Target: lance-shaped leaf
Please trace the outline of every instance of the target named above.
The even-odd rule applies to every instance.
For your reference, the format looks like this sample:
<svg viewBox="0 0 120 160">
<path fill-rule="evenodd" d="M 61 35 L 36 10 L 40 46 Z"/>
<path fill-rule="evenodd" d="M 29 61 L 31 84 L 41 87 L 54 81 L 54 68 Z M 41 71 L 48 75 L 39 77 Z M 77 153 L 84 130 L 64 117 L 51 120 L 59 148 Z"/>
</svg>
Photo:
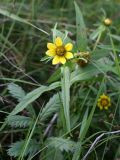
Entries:
<svg viewBox="0 0 120 160">
<path fill-rule="evenodd" d="M 86 28 L 83 17 L 82 13 L 79 7 L 76 2 L 74 2 L 75 6 L 76 16 L 76 21 L 77 35 L 76 39 L 77 43 L 77 46 L 80 51 L 85 51 L 87 48 L 87 41 Z"/>
</svg>

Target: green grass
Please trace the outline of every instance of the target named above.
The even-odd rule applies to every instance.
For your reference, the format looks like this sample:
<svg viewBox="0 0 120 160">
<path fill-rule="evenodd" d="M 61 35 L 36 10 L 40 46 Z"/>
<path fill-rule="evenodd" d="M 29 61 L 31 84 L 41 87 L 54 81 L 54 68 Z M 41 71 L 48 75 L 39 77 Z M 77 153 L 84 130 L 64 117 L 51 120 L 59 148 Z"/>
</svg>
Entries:
<svg viewBox="0 0 120 160">
<path fill-rule="evenodd" d="M 79 0 L 74 1 L 72 0 L 33 0 L 29 1 L 21 0 L 0 0 L 0 78 L 0 160 L 35 160 L 39 159 L 44 160 L 95 160 L 116 160 L 120 159 L 120 97 L 120 46 L 120 0 L 97 0 L 99 1 L 88 0 L 84 2 Z M 60 36 L 61 38 L 65 39 L 64 43 L 70 42 L 74 44 L 73 51 L 74 55 L 84 52 L 89 51 L 90 55 L 89 63 L 82 67 L 76 63 L 80 57 L 78 56 L 68 62 L 64 65 L 52 65 L 51 59 L 44 56 L 47 49 L 47 42 L 52 42 L 56 36 Z M 100 110 L 97 106 L 98 97 L 104 93 L 111 98 L 111 107 L 107 110 Z M 104 25 L 103 20 L 108 17 L 112 19 L 112 23 L 109 27 Z M 85 57 L 82 57 L 82 62 L 86 60 Z"/>
</svg>

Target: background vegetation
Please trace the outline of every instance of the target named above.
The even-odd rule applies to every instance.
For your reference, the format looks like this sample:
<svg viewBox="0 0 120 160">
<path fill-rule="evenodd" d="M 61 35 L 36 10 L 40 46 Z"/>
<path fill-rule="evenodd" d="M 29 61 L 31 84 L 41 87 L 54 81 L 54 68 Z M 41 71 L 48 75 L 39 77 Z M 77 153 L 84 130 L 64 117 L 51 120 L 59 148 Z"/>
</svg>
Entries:
<svg viewBox="0 0 120 160">
<path fill-rule="evenodd" d="M 75 0 L 80 8 L 81 12 L 79 13 L 79 10 L 75 11 L 74 2 L 71 0 L 33 0 L 29 1 L 25 0 L 0 0 L 0 126 L 0 160 L 12 160 L 16 159 L 21 160 L 25 159 L 29 160 L 33 159 L 50 160 L 73 160 L 82 159 L 87 153 L 96 138 L 100 138 L 92 149 L 90 154 L 86 158 L 90 160 L 116 160 L 120 159 L 120 155 L 119 134 L 111 134 L 111 132 L 119 133 L 120 127 L 120 69 L 119 64 L 120 42 L 120 0 L 88 0 L 84 1 L 80 0 Z M 59 66 L 52 66 L 50 62 L 40 61 L 45 55 L 47 42 L 52 42 L 52 30 L 57 22 L 57 29 L 62 32 L 68 31 L 68 35 L 75 43 L 78 32 L 76 29 L 76 17 L 78 20 L 82 11 L 86 28 L 88 45 L 87 50 L 96 51 L 91 60 L 94 64 L 93 66 L 89 65 L 84 68 L 78 68 L 78 72 L 74 70 L 75 66 L 70 66 L 73 78 L 71 83 L 75 83 L 71 86 L 70 101 L 70 111 L 71 127 L 70 132 L 66 132 L 63 126 L 64 118 L 60 109 L 61 103 L 61 89 L 59 88 L 60 76 Z M 103 92 L 110 96 L 112 105 L 109 110 L 100 110 L 97 107 L 94 113 L 94 111 L 98 98 Z M 103 25 L 103 19 L 106 17 L 111 18 L 113 22 L 111 26 L 107 27 Z M 29 94 L 27 101 L 23 99 L 27 93 L 31 93 L 31 98 Z M 20 104 L 19 111 L 14 109 L 18 103 Z M 28 101 L 34 103 L 28 103 L 28 108 L 24 107 Z M 32 93 L 30 92 L 35 89 L 39 89 Z M 44 85 L 42 90 L 40 85 Z M 74 77 L 74 75 L 78 75 L 78 77 Z M 50 85 L 50 88 L 45 87 Z M 102 134 L 102 137 L 97 137 Z"/>
</svg>

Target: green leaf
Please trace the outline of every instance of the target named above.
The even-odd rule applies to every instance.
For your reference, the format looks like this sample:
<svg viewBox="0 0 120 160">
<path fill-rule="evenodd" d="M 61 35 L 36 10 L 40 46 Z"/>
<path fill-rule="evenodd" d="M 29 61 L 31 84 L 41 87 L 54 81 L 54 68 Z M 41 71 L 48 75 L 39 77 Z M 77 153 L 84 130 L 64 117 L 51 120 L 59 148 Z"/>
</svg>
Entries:
<svg viewBox="0 0 120 160">
<path fill-rule="evenodd" d="M 55 28 L 58 26 L 54 25 L 56 26 L 52 29 L 53 35 L 53 42 L 54 42 L 56 37 L 61 37 L 61 39 L 62 39 L 64 44 L 71 43 L 73 44 L 73 41 L 68 37 L 68 33 L 69 33 L 66 29 L 65 32 L 62 32 Z M 72 50 L 74 54 L 77 50 L 76 45 L 73 45 L 73 49 Z"/>
<path fill-rule="evenodd" d="M 79 140 L 76 146 L 75 153 L 74 151 L 73 159 L 71 160 L 78 160 L 80 157 L 82 149 L 82 145 L 80 144 L 82 144 L 85 137 L 89 128 L 94 114 L 96 107 L 97 101 L 99 97 L 103 87 L 104 83 L 104 78 L 103 78 L 100 86 L 98 91 L 97 98 L 96 96 L 95 101 L 89 115 L 88 114 L 87 110 L 86 112 L 83 119 L 84 119 L 82 122 L 82 126 L 83 124 L 82 129 L 82 133 L 80 135 Z M 85 119 L 85 123 L 84 121 Z"/>
<path fill-rule="evenodd" d="M 53 42 L 54 42 L 56 37 L 61 37 L 63 41 L 65 44 L 68 43 L 73 43 L 71 39 L 67 36 L 68 32 L 67 31 L 64 33 L 56 29 L 56 24 L 55 26 L 52 30 L 53 34 Z"/>
<path fill-rule="evenodd" d="M 103 62 L 101 61 L 97 61 L 92 64 L 88 64 L 86 67 L 82 68 L 78 67 L 80 68 L 71 73 L 71 84 L 76 83 L 74 82 L 86 80 L 93 78 L 93 76 L 97 75 L 97 74 L 101 73 L 105 74 L 106 72 L 110 71 L 115 73 L 114 69 L 115 70 L 109 62 L 105 64 L 104 60 Z"/>
<path fill-rule="evenodd" d="M 109 35 L 114 39 L 118 41 L 120 41 L 120 36 L 111 34 Z"/>
<path fill-rule="evenodd" d="M 57 83 L 54 83 L 49 86 L 42 86 L 32 91 L 25 96 L 22 100 L 15 108 L 10 114 L 9 116 L 14 115 L 20 112 L 24 109 L 30 104 L 34 101 L 45 92 L 52 90 L 56 88 L 60 87 L 60 82 L 55 82 Z"/>
<path fill-rule="evenodd" d="M 62 68 L 63 77 L 61 81 L 62 83 L 62 97 L 63 107 L 65 122 L 67 131 L 66 129 L 66 131 L 70 132 L 70 111 L 69 113 L 70 107 L 70 72 L 68 67 L 67 66 Z"/>
<path fill-rule="evenodd" d="M 29 117 L 22 116 L 18 115 L 13 115 L 15 116 L 11 116 L 6 119 L 7 120 L 7 124 L 11 126 L 12 127 L 18 128 L 17 127 L 21 128 L 25 128 L 29 126 L 30 126 L 31 122 L 32 124 L 32 119 Z"/>
<path fill-rule="evenodd" d="M 86 126 L 88 115 L 88 108 L 87 108 L 83 118 L 82 121 L 82 125 L 81 125 L 79 137 L 80 141 L 78 141 L 76 145 L 74 150 L 75 150 L 74 154 L 73 155 L 73 159 L 71 160 L 78 160 L 79 158 L 79 156 L 81 152 L 82 147 L 81 143 L 84 136 L 84 129 Z"/>
<path fill-rule="evenodd" d="M 90 38 L 91 40 L 95 40 L 99 35 L 101 35 L 104 30 L 105 32 L 105 28 L 106 29 L 104 25 L 100 25 L 95 31 L 90 34 Z"/>
<path fill-rule="evenodd" d="M 55 72 L 54 70 L 54 72 L 50 77 L 47 82 L 47 83 L 51 83 L 60 79 L 61 75 L 60 77 L 61 73 L 61 71 L 59 67 Z"/>
<path fill-rule="evenodd" d="M 24 140 L 20 140 L 22 141 L 18 141 L 12 144 L 11 145 L 9 149 L 8 150 L 8 155 L 11 156 L 16 157 L 20 156 L 21 152 L 25 142 Z M 40 142 L 39 144 L 36 140 L 32 139 L 34 140 L 30 140 L 30 142 L 24 156 L 30 156 L 35 154 L 40 148 Z"/>
<path fill-rule="evenodd" d="M 20 17 L 8 11 L 4 10 L 0 8 L 0 14 L 1 14 L 10 18 L 17 21 L 27 24 L 33 27 L 46 34 L 49 35 L 49 33 L 48 33 L 42 29 L 39 28 L 28 21 L 27 20 Z"/>
<path fill-rule="evenodd" d="M 50 159 L 59 160 L 64 160 L 64 156 L 62 152 L 60 150 L 49 146 L 46 151 L 46 152 L 42 154 L 46 155 L 44 157 L 45 160 L 52 160 Z"/>
<path fill-rule="evenodd" d="M 112 46 L 110 45 L 106 45 L 100 44 L 102 45 L 98 45 L 99 48 L 108 50 L 109 51 L 113 50 Z M 120 46 L 117 46 L 117 44 L 114 48 L 115 51 L 120 52 Z"/>
<path fill-rule="evenodd" d="M 60 96 L 58 93 L 56 94 L 51 98 L 50 99 L 46 105 L 45 105 L 40 114 L 40 118 L 39 116 L 40 121 L 44 121 L 45 120 L 54 113 L 59 111 L 60 106 L 61 106 Z"/>
<path fill-rule="evenodd" d="M 82 121 L 82 125 L 81 125 L 79 138 L 82 140 L 84 136 L 84 129 L 86 126 L 88 115 L 88 108 L 87 108 L 83 118 Z"/>
<path fill-rule="evenodd" d="M 22 100 L 25 96 L 26 94 L 24 90 L 19 86 L 13 83 L 11 83 L 8 85 L 8 89 L 11 95 L 19 101 L 19 102 L 22 101 Z M 31 114 L 31 115 L 35 117 L 35 115 L 36 115 L 33 107 L 31 106 L 33 105 L 29 105 L 27 109 Z"/>
<path fill-rule="evenodd" d="M 96 50 L 92 52 L 91 57 L 92 60 L 97 60 L 101 58 L 105 57 L 109 55 L 109 51 L 105 49 L 96 49 Z"/>
<path fill-rule="evenodd" d="M 68 152 L 71 151 L 72 153 L 75 145 L 75 142 L 68 139 L 63 138 L 59 137 L 52 137 L 48 139 L 48 144 L 50 147 L 54 147 L 55 149 L 59 149 L 59 150 Z"/>
<path fill-rule="evenodd" d="M 18 99 L 19 103 L 25 96 L 25 93 L 23 89 L 19 86 L 13 83 L 11 83 L 8 85 L 8 89 L 10 93 L 14 98 Z"/>
<path fill-rule="evenodd" d="M 79 7 L 76 2 L 74 2 L 75 6 L 76 16 L 76 20 L 77 34 L 76 40 L 77 42 L 77 46 L 80 51 L 86 51 L 87 49 L 87 41 L 86 28 L 83 17 L 82 13 Z"/>
</svg>

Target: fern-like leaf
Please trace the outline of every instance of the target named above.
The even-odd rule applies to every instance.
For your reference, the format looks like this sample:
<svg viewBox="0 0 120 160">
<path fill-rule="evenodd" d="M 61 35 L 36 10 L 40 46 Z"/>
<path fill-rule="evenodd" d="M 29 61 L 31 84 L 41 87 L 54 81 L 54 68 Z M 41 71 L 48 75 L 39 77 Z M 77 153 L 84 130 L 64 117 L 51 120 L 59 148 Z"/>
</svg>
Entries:
<svg viewBox="0 0 120 160">
<path fill-rule="evenodd" d="M 21 153 L 23 149 L 25 142 L 24 140 L 20 140 L 22 141 L 18 141 L 12 144 L 8 150 L 8 155 L 11 156 L 16 157 L 20 156 Z M 32 139 L 34 140 L 30 140 L 30 142 L 28 146 L 24 156 L 31 156 L 35 154 L 40 148 L 40 142 L 39 144 L 36 140 Z"/>
<path fill-rule="evenodd" d="M 51 98 L 50 99 L 48 102 L 42 110 L 40 116 L 40 120 L 43 121 L 45 120 L 54 113 L 57 112 L 58 112 L 59 109 L 61 104 L 60 100 L 60 96 L 58 93 L 56 94 Z"/>
<path fill-rule="evenodd" d="M 20 102 L 23 98 L 24 98 L 25 94 L 24 90 L 19 86 L 13 83 L 10 83 L 8 86 L 9 93 Z"/>
<path fill-rule="evenodd" d="M 24 98 L 26 94 L 24 90 L 19 86 L 13 83 L 10 83 L 8 86 L 9 93 L 13 96 L 12 97 L 16 98 L 18 101 L 19 102 Z M 27 109 L 31 114 L 31 115 L 35 116 L 35 112 L 33 107 L 31 106 L 33 105 L 29 105 L 27 108 Z"/>
<path fill-rule="evenodd" d="M 59 137 L 52 137 L 48 139 L 48 145 L 49 143 L 50 147 L 54 147 L 56 149 L 60 149 L 58 150 L 69 152 L 69 151 L 73 152 L 74 148 L 76 143 L 75 142 L 68 139 L 63 138 Z"/>
<path fill-rule="evenodd" d="M 9 126 L 10 125 L 12 127 L 18 128 L 17 127 L 21 128 L 25 128 L 29 126 L 32 122 L 32 119 L 29 117 L 22 116 L 18 115 L 13 115 L 15 116 L 11 116 L 7 118 L 7 122 Z"/>
</svg>

